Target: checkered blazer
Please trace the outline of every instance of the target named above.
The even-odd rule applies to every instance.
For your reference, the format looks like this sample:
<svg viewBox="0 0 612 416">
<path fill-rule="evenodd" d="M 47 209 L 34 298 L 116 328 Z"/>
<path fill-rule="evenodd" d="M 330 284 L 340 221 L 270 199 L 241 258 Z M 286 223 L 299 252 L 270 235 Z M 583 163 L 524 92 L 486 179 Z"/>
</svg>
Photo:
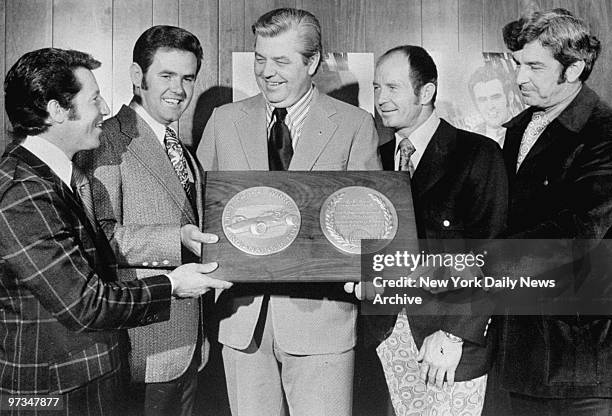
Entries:
<svg viewBox="0 0 612 416">
<path fill-rule="evenodd" d="M 171 286 L 168 277 L 161 276 L 121 283 L 117 281 L 114 255 L 101 229 L 90 224 L 84 211 L 69 189 L 44 163 L 23 147 L 11 145 L 0 162 L 0 394 L 62 394 L 87 385 L 98 378 L 117 370 L 126 358 L 127 332 L 121 329 L 162 321 L 169 319 Z"/>
</svg>

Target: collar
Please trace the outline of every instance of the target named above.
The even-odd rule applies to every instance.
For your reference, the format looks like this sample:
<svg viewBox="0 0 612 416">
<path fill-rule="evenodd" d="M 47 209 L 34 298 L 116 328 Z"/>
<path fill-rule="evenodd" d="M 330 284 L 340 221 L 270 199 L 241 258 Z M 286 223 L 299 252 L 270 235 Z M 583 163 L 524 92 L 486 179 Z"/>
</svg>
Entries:
<svg viewBox="0 0 612 416">
<path fill-rule="evenodd" d="M 39 136 L 27 136 L 20 145 L 29 151 L 43 162 L 70 188 L 71 177 L 73 168 L 71 160 L 68 157 L 61 149 L 47 140 Z"/>
<path fill-rule="evenodd" d="M 149 126 L 155 134 L 156 137 L 162 146 L 165 148 L 164 141 L 166 126 L 162 124 L 157 121 L 139 104 L 133 100 L 131 101 L 130 106 Z"/>
<path fill-rule="evenodd" d="M 575 132 L 581 131 L 591 115 L 592 111 L 600 100 L 599 96 L 591 89 L 587 85 L 583 84 L 581 89 L 575 97 L 562 112 L 557 118 L 562 125 L 569 130 Z"/>
<path fill-rule="evenodd" d="M 547 119 L 551 121 L 560 116 L 560 115 L 572 102 L 580 92 L 582 86 L 573 93 L 560 102 L 551 107 L 544 110 L 544 114 L 547 118 Z"/>
<path fill-rule="evenodd" d="M 567 129 L 574 132 L 580 132 L 588 120 L 594 108 L 599 101 L 599 96 L 589 87 L 584 83 L 581 88 L 574 98 L 561 112 L 556 119 L 560 123 Z M 532 115 L 538 109 L 530 107 L 503 125 L 504 127 L 511 128 L 516 126 L 520 126 L 523 122 L 526 123 L 528 122 L 524 119 L 531 120 Z"/>
<path fill-rule="evenodd" d="M 287 107 L 287 119 L 292 123 L 296 123 L 299 121 L 294 119 L 307 108 L 310 104 L 313 98 L 314 94 L 314 84 L 311 84 L 310 88 L 297 102 L 292 105 Z M 266 103 L 266 112 L 267 120 L 272 121 L 272 113 L 275 108 L 264 96 Z"/>
<path fill-rule="evenodd" d="M 440 123 L 440 119 L 435 109 L 428 119 L 410 134 L 408 138 L 415 148 L 416 149 L 411 158 L 412 163 L 416 169 L 425 151 Z M 394 157 L 396 165 L 399 163 L 398 150 L 400 141 L 405 138 L 396 133 L 395 134 L 395 146 Z"/>
</svg>

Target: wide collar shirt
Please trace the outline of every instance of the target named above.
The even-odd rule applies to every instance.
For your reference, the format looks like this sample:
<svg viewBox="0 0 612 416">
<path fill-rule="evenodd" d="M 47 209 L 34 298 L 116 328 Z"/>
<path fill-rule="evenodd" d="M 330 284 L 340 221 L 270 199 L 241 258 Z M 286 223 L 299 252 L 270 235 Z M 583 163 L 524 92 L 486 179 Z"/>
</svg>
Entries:
<svg viewBox="0 0 612 416">
<path fill-rule="evenodd" d="M 166 128 L 169 128 L 173 130 L 177 137 L 176 130 L 169 126 L 164 125 L 153 118 L 141 105 L 134 101 L 130 102 L 130 106 L 145 122 L 151 129 L 154 132 L 155 136 L 164 150 L 165 152 L 166 150 L 165 140 Z M 194 177 L 188 162 L 188 167 L 187 171 L 189 178 L 190 182 L 194 182 Z"/>
<path fill-rule="evenodd" d="M 539 114 L 546 118 L 548 125 L 554 120 L 561 115 L 561 114 L 571 103 L 576 97 L 582 88 L 583 87 L 579 87 L 574 93 L 567 97 L 562 101 L 544 110 L 539 109 L 539 110 L 534 111 L 534 114 Z M 531 145 L 531 149 L 533 147 L 545 129 L 542 129 Z"/>
<path fill-rule="evenodd" d="M 583 87 L 579 87 L 574 93 L 567 97 L 562 101 L 551 107 L 544 110 L 544 114 L 547 118 L 547 119 L 551 121 L 557 118 L 571 103 L 576 97 L 579 93 L 582 88 Z"/>
<path fill-rule="evenodd" d="M 285 119 L 285 123 L 289 129 L 291 136 L 293 149 L 295 149 L 300 138 L 302 130 L 314 96 L 314 85 L 311 85 L 311 87 L 306 94 L 299 99 L 296 103 L 291 106 L 287 107 L 287 115 Z M 274 122 L 272 114 L 275 108 L 272 104 L 266 101 L 266 114 L 267 136 L 269 137 L 271 128 Z"/>
<path fill-rule="evenodd" d="M 130 102 L 130 106 L 146 123 L 151 129 L 162 146 L 165 150 L 165 145 L 164 141 L 166 129 L 166 126 L 154 119 L 141 105 L 134 101 Z"/>
<path fill-rule="evenodd" d="M 69 188 L 71 188 L 71 181 L 73 166 L 71 161 L 66 154 L 57 146 L 40 136 L 28 136 L 22 141 L 21 146 L 28 150 L 48 166 L 62 181 Z"/>
</svg>

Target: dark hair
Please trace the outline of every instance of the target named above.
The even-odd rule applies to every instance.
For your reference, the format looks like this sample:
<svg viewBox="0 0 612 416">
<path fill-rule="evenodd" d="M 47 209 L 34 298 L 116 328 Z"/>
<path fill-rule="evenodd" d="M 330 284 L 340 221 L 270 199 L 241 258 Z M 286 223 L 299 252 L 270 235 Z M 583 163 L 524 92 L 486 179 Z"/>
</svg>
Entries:
<svg viewBox="0 0 612 416">
<path fill-rule="evenodd" d="M 46 122 L 49 116 L 47 105 L 49 101 L 56 100 L 63 108 L 73 110 L 72 100 L 82 87 L 74 74 L 74 70 L 80 67 L 92 70 L 97 68 L 102 64 L 87 53 L 74 50 L 66 50 L 54 48 L 45 48 L 26 53 L 11 67 L 6 76 L 4 84 L 6 112 L 12 125 L 15 138 L 20 139 L 28 135 L 36 135 L 47 131 L 50 125 Z"/>
<path fill-rule="evenodd" d="M 415 96 L 418 96 L 423 86 L 430 82 L 436 86 L 436 90 L 432 98 L 432 104 L 435 104 L 435 100 L 437 95 L 437 81 L 438 77 L 437 68 L 432 58 L 424 48 L 412 45 L 403 45 L 391 49 L 384 53 L 377 61 L 377 66 L 381 64 L 386 58 L 396 54 L 404 55 L 408 61 L 410 69 L 410 81 L 413 87 Z"/>
<path fill-rule="evenodd" d="M 202 47 L 197 37 L 187 30 L 174 26 L 158 25 L 150 28 L 143 32 L 134 45 L 133 54 L 133 61 L 139 65 L 142 71 L 144 76 L 151 65 L 155 54 L 159 48 L 176 49 L 193 53 L 197 60 L 197 72 L 200 70 L 203 54 Z"/>
<path fill-rule="evenodd" d="M 591 34 L 585 22 L 574 16 L 567 9 L 557 8 L 552 10 L 534 12 L 527 16 L 506 25 L 503 30 L 504 40 L 508 48 L 513 51 L 522 49 L 526 44 L 536 40 L 540 42 L 542 46 L 548 48 L 554 57 L 563 66 L 562 79 L 564 79 L 565 70 L 573 63 L 579 61 L 584 61 L 585 67 L 580 76 L 581 81 L 587 80 L 598 57 L 601 49 L 600 41 Z"/>
<path fill-rule="evenodd" d="M 279 8 L 266 13 L 259 18 L 252 26 L 252 31 L 255 36 L 268 37 L 274 37 L 293 29 L 297 31 L 301 44 L 301 53 L 304 64 L 308 64 L 309 60 L 317 54 L 322 55 L 321 29 L 319 21 L 314 15 L 307 11 L 293 8 Z"/>
<path fill-rule="evenodd" d="M 501 66 L 490 63 L 486 63 L 486 64 L 476 69 L 471 75 L 468 81 L 468 88 L 469 94 L 473 102 L 476 103 L 474 88 L 477 83 L 485 83 L 494 80 L 499 80 L 502 85 L 503 90 L 507 97 L 511 93 L 513 85 L 508 79 L 504 70 Z"/>
</svg>

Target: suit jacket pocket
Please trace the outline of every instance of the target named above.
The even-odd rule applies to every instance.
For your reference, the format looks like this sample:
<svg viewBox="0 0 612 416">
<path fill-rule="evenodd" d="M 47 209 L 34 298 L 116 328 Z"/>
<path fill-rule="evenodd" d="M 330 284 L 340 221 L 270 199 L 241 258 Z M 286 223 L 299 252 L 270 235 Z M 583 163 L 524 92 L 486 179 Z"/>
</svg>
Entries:
<svg viewBox="0 0 612 416">
<path fill-rule="evenodd" d="M 114 369 L 119 368 L 118 351 L 118 346 L 115 344 L 110 346 L 104 343 L 96 343 L 80 351 L 71 352 L 66 356 L 59 359 L 54 363 L 50 364 L 49 369 L 49 391 L 53 394 L 62 394 L 83 386 L 93 380 L 106 374 Z"/>
</svg>

